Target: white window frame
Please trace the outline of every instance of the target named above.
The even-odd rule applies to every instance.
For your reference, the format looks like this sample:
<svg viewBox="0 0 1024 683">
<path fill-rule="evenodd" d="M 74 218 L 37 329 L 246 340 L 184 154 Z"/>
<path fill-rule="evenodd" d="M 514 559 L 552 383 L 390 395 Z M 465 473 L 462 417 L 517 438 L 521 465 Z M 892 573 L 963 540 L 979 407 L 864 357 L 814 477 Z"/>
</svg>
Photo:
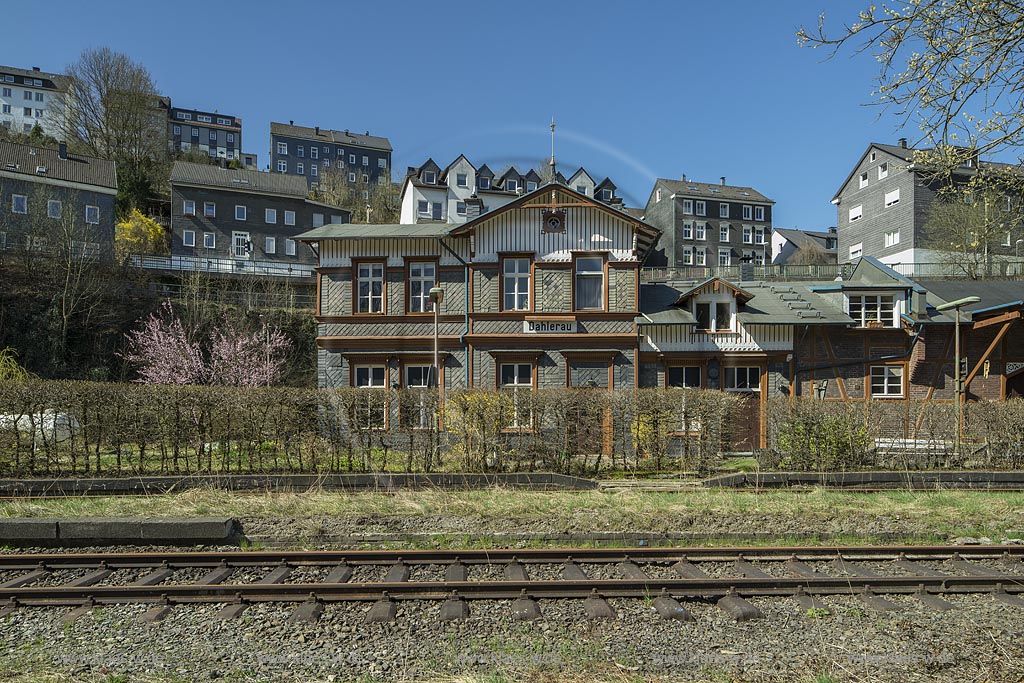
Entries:
<svg viewBox="0 0 1024 683">
<path fill-rule="evenodd" d="M 524 411 L 520 409 L 519 392 L 533 392 L 533 374 L 535 370 L 533 363 L 523 362 L 501 362 L 498 368 L 498 380 L 501 392 L 512 392 L 512 413 L 510 422 L 507 426 L 514 429 L 528 429 L 532 427 L 533 418 L 532 411 L 528 409 Z M 506 368 L 511 368 L 511 372 L 506 376 Z M 524 368 L 528 371 L 523 373 Z"/>
<path fill-rule="evenodd" d="M 765 207 L 761 206 L 754 206 L 754 220 L 761 221 L 765 221 Z"/>
<path fill-rule="evenodd" d="M 742 205 L 742 220 L 753 220 L 753 209 L 752 205 Z"/>
<path fill-rule="evenodd" d="M 303 162 L 297 162 L 296 167 L 296 173 L 302 175 L 306 174 L 305 173 L 305 166 Z"/>
<path fill-rule="evenodd" d="M 683 263 L 686 265 L 693 265 L 693 248 L 689 246 L 683 246 Z"/>
<path fill-rule="evenodd" d="M 358 262 L 356 269 L 356 312 L 360 314 L 384 314 L 385 279 L 385 263 L 381 261 Z M 374 293 L 374 285 L 379 285 L 379 293 Z M 367 286 L 364 294 L 364 284 Z"/>
<path fill-rule="evenodd" d="M 265 208 L 265 223 L 270 224 L 277 224 L 277 209 L 271 208 Z"/>
<path fill-rule="evenodd" d="M 311 176 L 313 177 L 317 177 L 318 175 L 318 165 L 316 164 L 311 164 L 310 171 Z"/>
<path fill-rule="evenodd" d="M 85 210 L 85 223 L 91 225 L 98 225 L 100 222 L 100 210 L 98 206 L 92 205 L 86 205 Z"/>
<path fill-rule="evenodd" d="M 236 221 L 243 221 L 247 220 L 247 207 L 244 205 L 235 205 L 234 216 Z"/>
<path fill-rule="evenodd" d="M 287 160 L 278 160 L 277 165 L 277 169 L 279 173 L 287 173 Z"/>
<path fill-rule="evenodd" d="M 305 147 L 301 145 L 297 145 L 296 150 L 296 156 L 299 158 L 305 158 Z"/>
<path fill-rule="evenodd" d="M 325 220 L 325 216 L 323 213 L 313 212 L 311 218 L 312 227 L 314 228 L 323 227 Z"/>
<path fill-rule="evenodd" d="M 863 253 L 863 242 L 859 242 L 854 244 L 849 247 L 849 258 L 851 259 L 860 258 Z"/>
<path fill-rule="evenodd" d="M 848 210 L 848 219 L 850 223 L 860 220 L 863 216 L 863 205 L 858 205 Z"/>
<path fill-rule="evenodd" d="M 408 309 L 410 313 L 428 313 L 433 311 L 433 307 L 429 297 L 429 290 L 437 285 L 437 264 L 432 261 L 414 261 L 409 263 L 409 296 Z"/>
<path fill-rule="evenodd" d="M 376 364 L 353 365 L 353 386 L 357 389 L 381 392 L 379 422 L 376 418 L 374 406 L 375 401 L 367 401 L 365 415 L 360 406 L 359 417 L 366 420 L 358 427 L 364 429 L 384 429 L 387 424 L 387 408 L 386 391 L 388 384 L 388 369 L 386 365 Z"/>
<path fill-rule="evenodd" d="M 688 388 L 701 388 L 702 384 L 703 368 L 698 365 L 673 365 L 666 368 L 666 372 L 665 379 L 667 387 Z M 672 378 L 673 374 L 679 374 L 679 382 L 673 383 Z M 696 374 L 696 382 L 693 381 L 692 374 Z M 690 375 L 689 379 L 686 377 Z"/>
<path fill-rule="evenodd" d="M 696 297 L 693 302 L 691 312 L 695 320 L 699 320 L 699 309 L 703 306 L 709 306 L 708 327 L 699 327 L 699 321 L 697 329 L 714 333 L 735 331 L 736 312 L 735 299 L 731 294 L 715 294 Z M 723 326 L 718 324 L 719 308 L 724 305 L 728 307 L 728 324 Z"/>
<path fill-rule="evenodd" d="M 888 248 L 898 245 L 900 241 L 900 232 L 897 228 L 897 230 L 887 231 L 884 234 L 884 246 Z"/>
<path fill-rule="evenodd" d="M 846 312 L 854 321 L 857 327 L 867 327 L 869 321 L 880 321 L 883 327 L 890 329 L 897 327 L 899 323 L 901 308 L 899 299 L 893 293 L 849 293 L 846 297 Z"/>
<path fill-rule="evenodd" d="M 62 212 L 62 202 L 58 200 L 49 199 L 51 200 L 47 200 L 47 216 L 52 219 L 57 219 L 61 218 Z"/>
<path fill-rule="evenodd" d="M 184 216 L 196 216 L 196 202 L 193 200 L 189 200 L 185 199 L 187 200 L 183 200 L 183 209 L 182 211 Z"/>
<path fill-rule="evenodd" d="M 182 243 L 184 247 L 195 247 L 196 244 L 195 237 L 196 234 L 194 230 L 184 230 L 182 236 Z"/>
<path fill-rule="evenodd" d="M 702 266 L 706 266 L 706 250 L 703 248 L 694 248 L 694 255 L 695 265 Z"/>
<path fill-rule="evenodd" d="M 760 392 L 760 383 L 762 372 L 760 366 L 727 366 L 721 369 L 723 376 L 722 385 L 724 390 L 734 392 Z M 757 381 L 751 382 L 752 378 Z"/>
<path fill-rule="evenodd" d="M 745 244 L 753 244 L 753 230 L 752 226 L 748 225 L 742 225 L 742 242 Z"/>
<path fill-rule="evenodd" d="M 895 205 L 899 203 L 900 199 L 900 190 L 901 189 L 897 188 L 884 194 L 884 206 L 887 208 Z"/>
<path fill-rule="evenodd" d="M 683 199 L 682 204 L 682 211 L 684 215 L 693 215 L 693 199 Z"/>
<path fill-rule="evenodd" d="M 605 275 L 604 271 L 605 261 L 602 256 L 579 256 L 574 261 L 573 266 L 574 288 L 574 310 L 580 311 L 589 310 L 603 310 L 605 306 Z M 599 292 L 599 299 L 596 305 L 581 305 L 580 296 L 581 288 L 579 284 L 581 279 L 600 279 Z M 598 266 L 595 270 L 593 266 L 595 262 Z"/>
<path fill-rule="evenodd" d="M 731 241 L 730 237 L 731 231 L 731 226 L 727 223 L 723 223 L 719 225 L 719 241 L 727 243 Z"/>
<path fill-rule="evenodd" d="M 718 265 L 721 267 L 727 267 L 731 265 L 731 249 L 718 249 Z"/>
<path fill-rule="evenodd" d="M 289 226 L 294 226 L 296 219 L 296 212 L 291 210 L 284 210 L 284 225 Z"/>
<path fill-rule="evenodd" d="M 904 365 L 883 364 L 870 366 L 869 373 L 871 398 L 884 398 L 889 399 L 905 397 L 905 389 L 904 382 L 906 373 Z"/>
<path fill-rule="evenodd" d="M 288 154 L 288 144 L 285 142 L 277 142 L 277 154 L 284 156 Z"/>
<path fill-rule="evenodd" d="M 696 200 L 694 206 L 695 214 L 699 216 L 706 216 L 706 201 L 702 200 Z"/>
<path fill-rule="evenodd" d="M 310 146 L 310 155 L 309 155 L 311 159 L 319 159 L 319 148 L 316 145 Z"/>
<path fill-rule="evenodd" d="M 464 173 L 456 173 L 456 187 L 467 188 L 468 186 L 468 174 Z"/>
<path fill-rule="evenodd" d="M 694 221 L 694 240 L 706 241 L 706 223 L 702 221 Z"/>
<path fill-rule="evenodd" d="M 693 239 L 693 221 L 684 221 L 682 231 L 683 239 Z"/>
<path fill-rule="evenodd" d="M 208 249 L 216 249 L 216 234 L 211 232 L 203 232 L 203 248 Z"/>
<path fill-rule="evenodd" d="M 383 157 L 381 157 L 377 159 L 378 163 L 378 168 L 381 169 L 386 169 L 387 167 L 387 159 Z"/>
<path fill-rule="evenodd" d="M 719 206 L 719 218 L 730 218 L 730 208 L 728 203 L 722 202 Z"/>
<path fill-rule="evenodd" d="M 861 173 L 859 177 L 859 188 L 857 189 L 862 189 L 868 186 L 869 182 L 868 176 L 870 176 L 866 170 L 865 172 Z"/>
<path fill-rule="evenodd" d="M 289 238 L 285 238 L 285 255 L 290 256 L 296 256 L 296 246 L 297 244 L 296 240 Z"/>
<path fill-rule="evenodd" d="M 527 257 L 503 257 L 502 262 L 502 311 L 525 311 L 530 310 L 531 269 L 531 259 Z"/>
<path fill-rule="evenodd" d="M 265 241 L 264 250 L 266 254 L 271 255 L 276 253 L 276 236 L 265 236 Z"/>
<path fill-rule="evenodd" d="M 457 215 L 463 216 L 467 215 L 467 205 L 465 201 L 456 201 L 456 211 Z"/>
<path fill-rule="evenodd" d="M 427 397 L 432 382 L 433 366 L 420 364 L 404 365 L 404 388 L 408 391 L 416 391 L 415 395 L 418 399 L 415 405 L 402 406 L 416 410 L 414 419 L 409 418 L 413 416 L 406 415 L 402 418 L 406 425 L 411 426 L 415 429 L 429 429 L 433 424 L 433 412 Z M 413 380 L 413 373 L 419 375 L 418 379 Z"/>
<path fill-rule="evenodd" d="M 880 180 L 886 178 L 888 175 L 888 162 L 882 162 L 878 167 L 878 179 Z"/>
</svg>

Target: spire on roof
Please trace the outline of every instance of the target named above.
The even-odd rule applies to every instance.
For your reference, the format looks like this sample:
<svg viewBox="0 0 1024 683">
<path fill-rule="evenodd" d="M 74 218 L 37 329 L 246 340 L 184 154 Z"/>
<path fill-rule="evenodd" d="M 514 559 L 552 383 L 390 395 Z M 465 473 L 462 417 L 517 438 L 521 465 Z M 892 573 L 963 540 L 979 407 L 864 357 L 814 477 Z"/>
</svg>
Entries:
<svg viewBox="0 0 1024 683">
<path fill-rule="evenodd" d="M 556 127 L 554 117 L 553 117 L 550 125 L 551 135 L 551 156 L 549 164 L 550 166 L 550 174 L 551 182 L 556 182 L 557 178 L 556 165 L 554 149 L 554 139 Z"/>
</svg>

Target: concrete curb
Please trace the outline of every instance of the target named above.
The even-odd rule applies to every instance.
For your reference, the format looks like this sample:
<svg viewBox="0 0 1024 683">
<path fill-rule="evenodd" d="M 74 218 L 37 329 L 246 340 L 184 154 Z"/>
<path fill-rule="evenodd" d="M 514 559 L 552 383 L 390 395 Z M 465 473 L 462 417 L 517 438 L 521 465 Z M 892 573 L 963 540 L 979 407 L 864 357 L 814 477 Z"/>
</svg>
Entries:
<svg viewBox="0 0 1024 683">
<path fill-rule="evenodd" d="M 942 489 L 1024 489 L 1024 471 L 870 471 L 866 472 L 752 472 L 724 475 L 707 479 L 700 483 L 706 488 L 779 488 L 809 486 L 824 486 L 841 489 L 878 488 L 932 490 Z"/>
<path fill-rule="evenodd" d="M 303 492 L 311 490 L 366 491 L 387 492 L 424 489 L 465 490 L 499 487 L 534 490 L 591 490 L 599 488 L 596 481 L 554 473 L 520 473 L 486 474 L 456 473 L 416 474 L 381 474 L 161 476 L 122 478 L 76 478 L 0 479 L 0 497 L 53 497 L 99 495 L 152 495 L 197 488 L 218 488 L 237 491 Z"/>
<path fill-rule="evenodd" d="M 123 518 L 36 519 L 32 518 L 0 519 L 0 544 L 18 546 L 160 545 L 180 545 L 237 544 L 242 537 L 239 523 L 234 518 L 205 518 L 183 519 L 130 517 Z"/>
</svg>

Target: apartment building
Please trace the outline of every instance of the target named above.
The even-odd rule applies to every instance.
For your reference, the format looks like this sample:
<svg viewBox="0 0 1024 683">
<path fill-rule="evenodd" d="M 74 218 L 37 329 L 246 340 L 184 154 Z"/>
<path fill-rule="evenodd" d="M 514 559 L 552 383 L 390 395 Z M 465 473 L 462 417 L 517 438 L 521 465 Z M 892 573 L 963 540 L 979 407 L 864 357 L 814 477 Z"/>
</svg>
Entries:
<svg viewBox="0 0 1024 683">
<path fill-rule="evenodd" d="M 60 140 L 64 140 L 62 120 L 66 115 L 66 105 L 70 80 L 66 76 L 41 71 L 38 67 L 24 69 L 8 66 L 0 66 L 0 125 L 15 133 L 28 133 L 38 124 L 47 135 Z"/>
<path fill-rule="evenodd" d="M 344 182 L 355 185 L 375 183 L 382 179 L 391 180 L 391 168 L 392 146 L 387 138 L 370 135 L 369 130 L 362 134 L 344 130 L 331 130 L 326 128 L 297 126 L 291 120 L 288 124 L 271 122 L 270 170 L 274 173 L 299 176 L 305 179 L 310 190 L 318 186 L 325 175 L 334 174 Z"/>
<path fill-rule="evenodd" d="M 241 160 L 242 138 L 242 121 L 239 117 L 216 112 L 168 106 L 167 115 L 167 124 L 169 148 L 172 153 L 198 150 L 216 159 Z"/>
</svg>

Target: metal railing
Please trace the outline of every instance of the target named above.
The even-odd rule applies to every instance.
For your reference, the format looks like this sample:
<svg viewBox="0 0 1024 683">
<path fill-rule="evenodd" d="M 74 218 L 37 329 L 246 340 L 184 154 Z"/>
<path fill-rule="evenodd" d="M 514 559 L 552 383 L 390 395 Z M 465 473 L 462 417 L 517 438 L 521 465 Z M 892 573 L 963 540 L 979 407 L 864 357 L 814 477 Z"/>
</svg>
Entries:
<svg viewBox="0 0 1024 683">
<path fill-rule="evenodd" d="M 796 265 L 773 264 L 768 265 L 718 266 L 649 267 L 641 270 L 641 282 L 691 281 L 698 282 L 712 278 L 720 278 L 732 281 L 833 280 L 837 278 L 848 279 L 852 274 L 856 264 Z M 1024 259 L 1016 260 L 1007 259 L 975 264 L 964 262 L 938 262 L 887 264 L 900 275 L 912 278 L 989 279 L 1024 279 Z"/>
<path fill-rule="evenodd" d="M 294 278 L 312 278 L 316 266 L 309 264 L 288 263 L 272 261 L 206 257 L 180 256 L 163 256 L 139 254 L 134 254 L 129 256 L 129 262 L 132 266 L 144 269 L 184 272 L 202 272 L 235 275 L 249 275 Z"/>
</svg>

